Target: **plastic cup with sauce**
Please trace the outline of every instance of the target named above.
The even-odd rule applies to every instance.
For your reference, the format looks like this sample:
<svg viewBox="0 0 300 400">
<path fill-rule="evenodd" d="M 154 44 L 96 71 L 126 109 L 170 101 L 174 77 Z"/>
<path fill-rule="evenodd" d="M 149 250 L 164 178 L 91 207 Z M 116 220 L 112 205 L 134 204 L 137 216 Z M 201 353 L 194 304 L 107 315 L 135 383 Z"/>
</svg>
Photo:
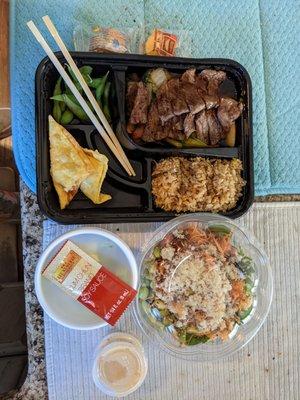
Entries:
<svg viewBox="0 0 300 400">
<path fill-rule="evenodd" d="M 148 367 L 147 362 L 142 345 L 134 336 L 119 332 L 113 333 L 105 337 L 95 351 L 94 361 L 92 374 L 95 385 L 103 392 L 109 396 L 120 397 L 126 396 L 139 388 L 143 382 L 146 376 Z"/>
</svg>

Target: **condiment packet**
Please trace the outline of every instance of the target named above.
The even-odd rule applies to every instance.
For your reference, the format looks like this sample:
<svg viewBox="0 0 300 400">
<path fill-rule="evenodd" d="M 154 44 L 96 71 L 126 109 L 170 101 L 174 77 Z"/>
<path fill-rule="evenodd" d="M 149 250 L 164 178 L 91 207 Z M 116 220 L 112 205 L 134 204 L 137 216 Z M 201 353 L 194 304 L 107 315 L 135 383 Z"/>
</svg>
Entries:
<svg viewBox="0 0 300 400">
<path fill-rule="evenodd" d="M 113 326 L 124 312 L 137 293 L 136 290 L 120 279 L 105 267 L 87 254 L 72 242 L 68 240 L 41 274 L 63 290 L 74 299 L 78 301 L 90 310 Z"/>
</svg>

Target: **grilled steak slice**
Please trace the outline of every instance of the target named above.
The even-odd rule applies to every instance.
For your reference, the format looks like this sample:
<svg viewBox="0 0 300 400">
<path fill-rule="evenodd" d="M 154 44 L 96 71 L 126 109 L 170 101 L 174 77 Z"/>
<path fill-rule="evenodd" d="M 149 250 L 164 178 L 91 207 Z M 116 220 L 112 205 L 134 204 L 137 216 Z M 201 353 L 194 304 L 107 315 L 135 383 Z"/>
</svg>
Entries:
<svg viewBox="0 0 300 400">
<path fill-rule="evenodd" d="M 196 69 L 194 68 L 193 68 L 186 70 L 182 75 L 180 80 L 184 82 L 195 83 L 196 75 Z"/>
<path fill-rule="evenodd" d="M 170 119 L 165 123 L 163 128 L 165 136 L 166 137 L 174 139 L 181 140 L 184 138 L 184 134 L 182 129 L 177 129 L 182 127 L 179 116 L 174 116 L 174 117 Z"/>
<path fill-rule="evenodd" d="M 207 94 L 207 80 L 200 75 L 202 74 L 195 76 L 195 83 L 199 93 L 201 95 Z"/>
<path fill-rule="evenodd" d="M 231 98 L 221 98 L 220 101 L 220 105 L 217 112 L 217 116 L 225 132 L 228 132 L 233 122 L 240 116 L 243 109 L 243 105 L 235 100 Z"/>
<path fill-rule="evenodd" d="M 167 82 L 161 86 L 157 92 L 157 105 L 158 111 L 162 124 L 163 124 L 167 121 L 174 116 L 173 109 L 170 101 L 168 97 L 168 82 Z"/>
<path fill-rule="evenodd" d="M 196 114 L 205 108 L 205 103 L 203 99 L 199 93 L 195 84 L 190 83 L 188 82 L 182 81 L 180 85 L 180 92 L 185 98 L 187 104 L 189 108 L 189 110 L 192 114 Z"/>
<path fill-rule="evenodd" d="M 145 124 L 147 121 L 147 117 L 148 107 L 150 103 L 150 94 L 148 89 L 144 84 L 143 82 L 138 82 L 137 92 L 135 98 L 133 107 L 130 118 L 130 123 L 135 124 L 140 124 L 138 123 Z"/>
<path fill-rule="evenodd" d="M 200 73 L 200 77 L 204 78 L 207 82 L 207 93 L 210 95 L 216 95 L 218 92 L 219 85 L 226 79 L 226 73 L 223 71 L 219 71 L 207 69 L 208 70 L 204 70 Z"/>
<path fill-rule="evenodd" d="M 193 132 L 197 131 L 196 130 L 195 123 L 195 115 L 191 114 L 193 113 L 189 113 L 185 116 L 183 124 L 184 128 L 184 132 L 187 139 Z"/>
<path fill-rule="evenodd" d="M 127 110 L 127 115 L 130 116 L 133 108 L 135 99 L 137 94 L 138 86 L 138 82 L 134 81 L 129 81 L 127 85 L 127 89 L 126 98 L 127 107 L 126 112 Z"/>
<path fill-rule="evenodd" d="M 209 144 L 209 128 L 207 116 L 206 113 L 208 112 L 205 110 L 202 111 L 196 115 L 195 120 L 195 126 L 196 130 L 197 138 L 204 142 L 204 143 Z"/>
<path fill-rule="evenodd" d="M 166 137 L 167 137 L 163 129 L 158 111 L 156 102 L 153 102 L 150 107 L 150 109 L 148 113 L 148 121 L 145 127 L 144 132 L 142 138 L 145 142 L 151 142 L 156 140 L 160 140 Z"/>
<path fill-rule="evenodd" d="M 170 99 L 173 109 L 173 113 L 178 116 L 185 113 L 189 112 L 189 108 L 185 100 L 185 96 L 184 95 L 180 89 L 180 83 L 179 79 L 173 79 L 168 82 L 168 98 Z"/>
<path fill-rule="evenodd" d="M 203 101 L 204 99 L 206 109 L 208 110 L 212 108 L 215 108 L 219 106 L 219 97 L 216 95 L 212 95 L 204 94 L 203 97 Z"/>
<path fill-rule="evenodd" d="M 222 138 L 224 138 L 224 131 L 217 117 L 217 113 L 216 110 L 208 110 L 207 109 L 206 114 L 209 130 L 209 135 L 210 143 L 211 145 L 215 145 L 219 143 Z"/>
</svg>

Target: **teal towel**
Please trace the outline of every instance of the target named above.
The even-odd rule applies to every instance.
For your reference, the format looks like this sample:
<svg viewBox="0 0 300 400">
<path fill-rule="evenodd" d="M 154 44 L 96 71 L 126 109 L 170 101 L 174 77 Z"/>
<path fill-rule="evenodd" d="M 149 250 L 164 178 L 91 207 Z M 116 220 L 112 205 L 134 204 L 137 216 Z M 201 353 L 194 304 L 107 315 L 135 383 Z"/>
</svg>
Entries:
<svg viewBox="0 0 300 400">
<path fill-rule="evenodd" d="M 13 142 L 16 161 L 22 177 L 32 190 L 36 191 L 34 113 L 34 72 L 44 54 L 26 27 L 26 21 L 33 19 L 52 44 L 53 42 L 43 25 L 41 17 L 47 13 L 56 25 L 67 45 L 72 49 L 72 33 L 74 26 L 82 22 L 99 23 L 109 26 L 132 26 L 142 22 L 148 32 L 155 27 L 189 31 L 191 38 L 191 51 L 193 57 L 217 57 L 234 59 L 246 67 L 251 76 L 253 88 L 253 101 L 255 193 L 261 195 L 276 193 L 300 193 L 300 166 L 299 69 L 299 2 L 295 0 L 230 0 L 226 1 L 214 0 L 172 0 L 116 0 L 112 2 L 99 0 L 91 0 L 83 2 L 78 0 L 59 1 L 33 0 L 13 0 L 11 4 L 11 82 L 13 129 Z"/>
</svg>

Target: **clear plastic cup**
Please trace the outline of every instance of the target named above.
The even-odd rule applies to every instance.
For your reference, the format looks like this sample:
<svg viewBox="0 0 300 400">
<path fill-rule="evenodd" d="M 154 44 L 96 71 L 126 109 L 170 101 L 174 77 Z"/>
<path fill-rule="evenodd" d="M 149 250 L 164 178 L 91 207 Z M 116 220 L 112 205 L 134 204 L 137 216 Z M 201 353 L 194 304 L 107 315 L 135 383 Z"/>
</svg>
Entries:
<svg viewBox="0 0 300 400">
<path fill-rule="evenodd" d="M 134 336 L 121 332 L 116 332 L 105 337 L 95 351 L 92 375 L 95 385 L 104 393 L 110 396 L 117 397 L 123 397 L 128 395 L 138 389 L 142 384 L 146 376 L 148 368 L 148 364 L 144 352 L 143 348 L 139 341 Z"/>
<path fill-rule="evenodd" d="M 169 234 L 180 228 L 185 228 L 191 224 L 205 228 L 220 226 L 231 231 L 231 243 L 237 248 L 241 248 L 245 255 L 252 259 L 252 275 L 254 284 L 251 290 L 253 300 L 251 312 L 240 325 L 236 324 L 226 340 L 218 339 L 192 345 L 183 345 L 174 334 L 174 325 L 165 325 L 163 315 L 156 309 L 145 307 L 146 300 L 142 301 L 137 295 L 134 305 L 134 313 L 136 321 L 144 333 L 164 350 L 173 356 L 193 361 L 213 361 L 232 354 L 247 344 L 256 334 L 265 320 L 270 308 L 273 291 L 273 285 L 271 269 L 266 255 L 252 234 L 231 220 L 222 216 L 204 213 L 181 216 L 163 225 L 155 231 L 151 239 L 143 248 L 139 267 L 140 281 L 139 288 L 145 288 L 145 278 L 149 283 L 149 278 L 143 274 L 147 272 L 151 257 L 155 256 L 154 250 L 163 239 L 168 240 Z M 147 290 L 151 292 L 151 287 Z"/>
</svg>

